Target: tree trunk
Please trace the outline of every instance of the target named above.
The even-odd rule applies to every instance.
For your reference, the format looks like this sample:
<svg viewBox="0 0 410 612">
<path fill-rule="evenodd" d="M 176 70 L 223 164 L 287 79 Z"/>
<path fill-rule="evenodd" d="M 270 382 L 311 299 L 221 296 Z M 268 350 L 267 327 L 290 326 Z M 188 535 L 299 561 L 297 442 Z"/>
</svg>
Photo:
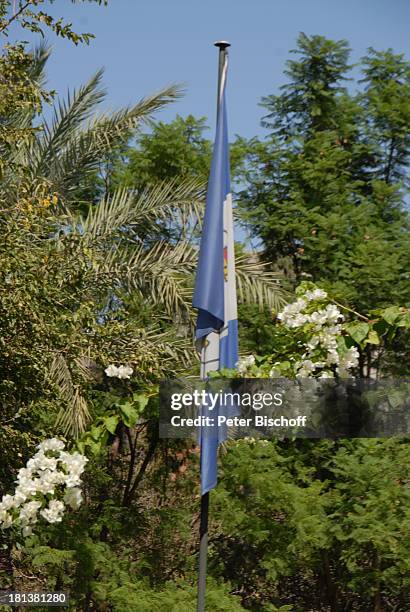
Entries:
<svg viewBox="0 0 410 612">
<path fill-rule="evenodd" d="M 337 587 L 334 583 L 331 571 L 328 553 L 325 551 L 322 556 L 323 563 L 322 564 L 322 570 L 325 588 L 326 588 L 326 597 L 327 601 L 330 606 L 332 612 L 339 612 L 340 608 L 339 609 Z"/>
</svg>

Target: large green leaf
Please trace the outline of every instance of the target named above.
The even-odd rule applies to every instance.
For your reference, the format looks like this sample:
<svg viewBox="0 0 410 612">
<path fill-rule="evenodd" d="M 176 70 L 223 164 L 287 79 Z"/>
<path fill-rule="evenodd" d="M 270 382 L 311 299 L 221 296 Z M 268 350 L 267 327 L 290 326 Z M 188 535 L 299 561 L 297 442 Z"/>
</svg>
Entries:
<svg viewBox="0 0 410 612">
<path fill-rule="evenodd" d="M 344 327 L 345 331 L 349 334 L 354 341 L 359 344 L 365 339 L 369 332 L 370 328 L 368 323 L 355 321 L 347 324 Z"/>
</svg>

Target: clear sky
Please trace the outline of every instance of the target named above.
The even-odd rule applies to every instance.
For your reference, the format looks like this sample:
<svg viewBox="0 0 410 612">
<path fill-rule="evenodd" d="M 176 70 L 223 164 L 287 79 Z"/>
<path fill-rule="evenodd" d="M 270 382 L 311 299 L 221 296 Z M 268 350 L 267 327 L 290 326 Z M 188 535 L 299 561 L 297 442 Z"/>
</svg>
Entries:
<svg viewBox="0 0 410 612">
<path fill-rule="evenodd" d="M 56 47 L 48 67 L 49 85 L 61 93 L 82 83 L 99 67 L 105 67 L 105 84 L 108 90 L 108 105 L 112 108 L 128 104 L 171 83 L 184 83 L 187 90 L 185 97 L 158 115 L 163 120 L 170 120 L 178 113 L 182 115 L 207 116 L 209 124 L 213 129 L 216 102 L 217 50 L 212 43 L 221 38 L 231 42 L 228 99 L 231 138 L 236 133 L 249 137 L 264 133 L 259 124 L 263 109 L 257 106 L 261 96 L 276 92 L 284 81 L 283 68 L 300 30 L 310 34 L 318 34 L 335 39 L 347 38 L 352 48 L 352 60 L 357 61 L 370 45 L 378 49 L 392 48 L 410 58 L 410 0 L 110 0 L 107 8 L 91 4 L 72 4 L 67 0 L 57 0 L 52 12 L 73 21 L 77 31 L 92 31 L 97 38 L 89 45 L 76 48 L 64 41 L 50 37 L 48 41 Z"/>
</svg>

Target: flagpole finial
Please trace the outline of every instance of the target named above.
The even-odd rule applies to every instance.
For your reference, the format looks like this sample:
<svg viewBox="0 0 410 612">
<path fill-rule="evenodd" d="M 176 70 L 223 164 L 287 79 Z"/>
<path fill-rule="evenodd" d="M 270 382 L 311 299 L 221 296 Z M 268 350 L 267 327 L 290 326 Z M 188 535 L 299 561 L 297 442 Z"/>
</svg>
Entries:
<svg viewBox="0 0 410 612">
<path fill-rule="evenodd" d="M 231 43 L 230 43 L 226 41 L 216 41 L 214 44 L 214 46 L 220 47 L 218 48 L 221 50 L 227 49 L 226 48 L 231 46 Z"/>
</svg>

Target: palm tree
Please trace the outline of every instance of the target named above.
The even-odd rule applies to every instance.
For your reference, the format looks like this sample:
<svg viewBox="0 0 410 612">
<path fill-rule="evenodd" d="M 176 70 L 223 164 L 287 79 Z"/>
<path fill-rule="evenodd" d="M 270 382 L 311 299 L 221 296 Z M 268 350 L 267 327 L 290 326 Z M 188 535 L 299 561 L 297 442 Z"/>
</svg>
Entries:
<svg viewBox="0 0 410 612">
<path fill-rule="evenodd" d="M 63 245 L 68 235 L 76 238 L 74 243 L 82 254 L 86 249 L 91 254 L 95 286 L 101 288 L 98 299 L 99 317 L 131 296 L 148 306 L 158 319 L 164 318 L 173 325 L 177 333 L 166 334 L 157 324 L 149 325 L 142 334 L 149 350 L 181 360 L 193 358 L 192 335 L 193 312 L 191 306 L 193 280 L 197 259 L 197 234 L 203 209 L 205 185 L 197 180 L 167 181 L 148 187 L 143 193 L 121 188 L 104 195 L 81 216 L 78 196 L 98 171 L 100 165 L 114 149 L 125 143 L 135 131 L 152 120 L 152 114 L 180 96 L 182 91 L 174 85 L 129 107 L 112 113 L 98 113 L 98 107 L 106 97 L 101 85 L 102 71 L 98 71 L 88 82 L 63 101 L 56 101 L 51 121 L 21 113 L 12 119 L 17 126 L 37 125 L 34 135 L 17 146 L 11 153 L 10 172 L 0 188 L 0 198 L 11 206 L 22 198 L 49 202 L 52 193 L 56 205 L 42 221 L 40 235 Z M 64 351 L 52 351 L 49 374 L 70 409 L 62 412 L 58 418 L 68 432 L 77 435 L 85 428 L 89 419 L 87 403 L 78 383 L 74 385 L 70 371 L 72 367 Z M 240 300 L 276 308 L 284 301 L 278 275 L 267 270 L 264 265 L 243 255 L 237 260 L 237 279 Z M 31 75 L 42 86 L 44 79 L 44 68 L 50 51 L 43 47 L 37 51 Z M 89 363 L 86 356 L 76 355 L 77 374 L 81 364 Z M 83 367 L 84 386 L 87 382 L 87 367 Z M 19 169 L 20 181 L 15 179 L 15 167 Z"/>
</svg>

